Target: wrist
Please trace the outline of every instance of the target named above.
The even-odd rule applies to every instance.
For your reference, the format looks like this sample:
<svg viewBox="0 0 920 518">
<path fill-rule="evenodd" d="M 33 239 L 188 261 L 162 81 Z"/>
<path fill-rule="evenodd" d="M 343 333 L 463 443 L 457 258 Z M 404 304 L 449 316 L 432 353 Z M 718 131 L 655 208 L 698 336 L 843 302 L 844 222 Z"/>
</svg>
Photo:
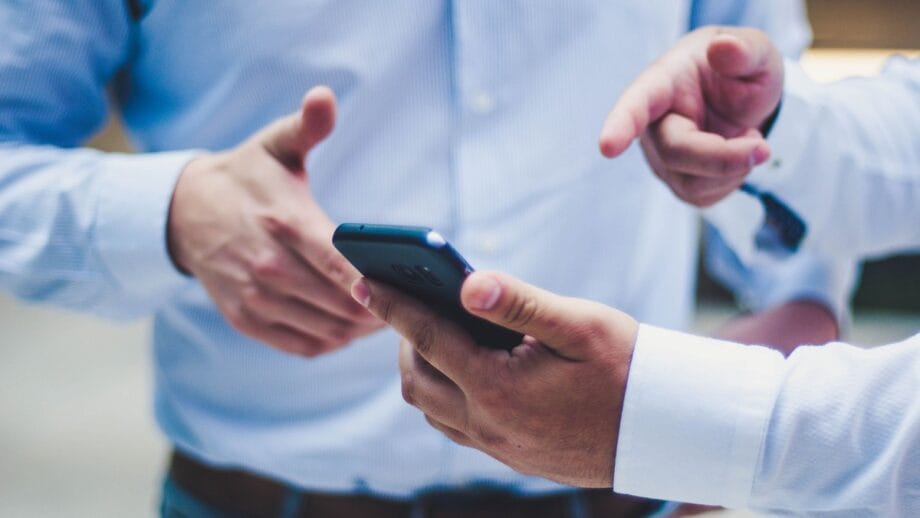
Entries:
<svg viewBox="0 0 920 518">
<path fill-rule="evenodd" d="M 760 134 L 766 139 L 770 133 L 779 115 L 782 105 L 782 96 L 778 100 L 776 105 L 772 112 L 767 117 L 759 126 Z"/>
<path fill-rule="evenodd" d="M 194 158 L 187 163 L 180 174 L 174 189 L 169 206 L 166 230 L 167 251 L 170 259 L 177 270 L 187 276 L 192 276 L 191 260 L 188 253 L 187 226 L 186 216 L 189 210 L 194 210 L 191 193 L 199 178 L 209 166 L 213 154 L 203 154 Z"/>
<path fill-rule="evenodd" d="M 821 345 L 837 339 L 839 334 L 838 324 L 832 311 L 824 304 L 815 300 L 805 299 L 798 299 L 785 302 L 779 305 L 761 312 L 736 318 L 717 333 L 718 338 L 741 343 L 767 346 L 788 355 L 799 345 Z"/>
<path fill-rule="evenodd" d="M 125 297 L 126 304 L 112 310 L 113 315 L 140 314 L 135 311 L 156 308 L 185 287 L 188 280 L 177 271 L 168 253 L 167 225 L 170 205 L 178 178 L 190 160 L 201 152 L 184 150 L 166 152 L 126 155 L 109 153 L 101 163 L 103 167 L 98 176 L 99 194 L 96 208 L 94 233 L 99 257 Z"/>
</svg>

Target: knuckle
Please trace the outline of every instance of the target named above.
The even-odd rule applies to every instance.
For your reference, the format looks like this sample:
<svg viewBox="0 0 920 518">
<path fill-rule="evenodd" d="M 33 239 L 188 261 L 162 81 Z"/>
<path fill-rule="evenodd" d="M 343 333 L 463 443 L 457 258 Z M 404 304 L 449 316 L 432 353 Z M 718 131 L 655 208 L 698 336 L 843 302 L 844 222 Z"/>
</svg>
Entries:
<svg viewBox="0 0 920 518">
<path fill-rule="evenodd" d="M 606 322 L 601 318 L 592 317 L 587 319 L 579 325 L 579 335 L 584 340 L 590 343 L 609 343 L 613 337 L 610 329 Z"/>
<path fill-rule="evenodd" d="M 325 272 L 334 278 L 339 279 L 343 279 L 347 276 L 349 269 L 347 260 L 337 251 L 333 249 L 323 251 L 320 260 L 321 266 Z"/>
<path fill-rule="evenodd" d="M 425 320 L 417 323 L 414 333 L 414 345 L 418 352 L 424 356 L 428 354 L 434 349 L 437 338 L 437 330 L 435 324 L 429 321 Z"/>
<path fill-rule="evenodd" d="M 493 432 L 481 423 L 476 423 L 471 426 L 470 435 L 473 440 L 479 445 L 491 450 L 501 448 L 504 444 L 506 440 L 502 434 Z"/>
<path fill-rule="evenodd" d="M 263 254 L 252 263 L 251 268 L 251 272 L 253 276 L 259 279 L 276 279 L 284 277 L 287 272 L 287 263 L 282 254 L 276 251 L 272 251 Z"/>
<path fill-rule="evenodd" d="M 312 346 L 317 350 L 317 354 L 322 354 L 333 351 L 343 344 L 345 342 L 331 339 L 321 339 L 315 341 Z"/>
<path fill-rule="evenodd" d="M 657 142 L 659 146 L 664 145 L 667 140 L 669 140 L 665 122 L 668 116 L 663 117 L 650 123 L 643 133 L 643 137 L 651 141 Z"/>
<path fill-rule="evenodd" d="M 431 426 L 445 435 L 452 441 L 462 445 L 470 445 L 467 437 L 460 431 L 449 427 L 439 422 L 429 415 L 425 414 L 425 419 L 428 423 Z"/>
<path fill-rule="evenodd" d="M 685 163 L 694 159 L 693 151 L 688 147 L 687 142 L 680 138 L 679 134 L 662 129 L 662 124 L 651 140 L 651 144 L 655 147 L 655 150 L 662 162 L 667 164 L 676 163 Z"/>
<path fill-rule="evenodd" d="M 515 296 L 510 302 L 506 308 L 504 316 L 506 322 L 513 325 L 526 326 L 535 318 L 538 311 L 538 306 L 535 300 L 529 296 Z"/>
<path fill-rule="evenodd" d="M 348 319 L 356 323 L 367 323 L 376 319 L 365 307 L 364 307 L 349 298 L 343 306 L 343 310 Z"/>
<path fill-rule="evenodd" d="M 240 300 L 243 307 L 250 309 L 257 308 L 264 304 L 264 297 L 260 289 L 254 286 L 246 286 L 240 293 Z"/>
<path fill-rule="evenodd" d="M 443 432 L 450 439 L 454 442 L 461 445 L 471 447 L 472 445 L 466 435 L 459 431 L 451 429 L 444 429 Z"/>
<path fill-rule="evenodd" d="M 289 238 L 297 235 L 299 224 L 293 214 L 285 210 L 273 209 L 259 216 L 262 227 L 271 235 L 277 238 Z"/>
<path fill-rule="evenodd" d="M 297 337 L 295 346 L 301 355 L 310 358 L 314 358 L 330 350 L 330 346 L 326 341 L 302 335 Z"/>
<path fill-rule="evenodd" d="M 665 162 L 682 158 L 685 154 L 685 149 L 670 135 L 665 132 L 659 131 L 654 134 L 650 140 L 650 144 L 654 147 L 659 157 Z"/>
<path fill-rule="evenodd" d="M 226 318 L 231 327 L 244 334 L 251 335 L 255 329 L 253 320 L 251 318 L 241 306 L 239 306 L 227 310 L 225 313 Z"/>
<path fill-rule="evenodd" d="M 352 326 L 345 324 L 334 324 L 328 331 L 328 345 L 331 346 L 339 345 L 351 341 L 353 335 L 352 332 Z"/>
<path fill-rule="evenodd" d="M 747 163 L 739 161 L 738 159 L 726 159 L 728 158 L 718 161 L 718 169 L 721 176 L 726 177 L 739 175 L 744 173 L 747 168 Z"/>
<path fill-rule="evenodd" d="M 684 201 L 696 205 L 704 198 L 706 190 L 709 186 L 709 179 L 701 177 L 689 175 L 682 175 L 677 178 L 677 187 L 676 194 Z"/>
<path fill-rule="evenodd" d="M 679 177 L 679 181 L 681 185 L 681 190 L 686 194 L 692 196 L 698 194 L 704 182 L 703 178 L 696 176 L 686 174 Z"/>
<path fill-rule="evenodd" d="M 415 406 L 417 398 L 416 397 L 417 384 L 414 373 L 409 372 L 403 372 L 401 375 L 401 394 L 404 401 L 410 405 Z"/>
</svg>

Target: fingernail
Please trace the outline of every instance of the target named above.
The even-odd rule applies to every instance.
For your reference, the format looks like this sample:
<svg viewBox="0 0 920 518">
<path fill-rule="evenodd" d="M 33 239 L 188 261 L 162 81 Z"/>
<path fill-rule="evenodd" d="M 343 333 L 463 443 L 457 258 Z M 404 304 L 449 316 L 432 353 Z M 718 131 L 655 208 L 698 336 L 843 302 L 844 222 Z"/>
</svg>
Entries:
<svg viewBox="0 0 920 518">
<path fill-rule="evenodd" d="M 768 159 L 770 154 L 769 149 L 762 145 L 758 145 L 753 151 L 751 155 L 751 159 L 752 165 L 758 165 L 763 163 Z"/>
<path fill-rule="evenodd" d="M 363 306 L 367 307 L 370 300 L 370 291 L 366 281 L 362 278 L 357 280 L 352 286 L 351 291 L 351 296 Z"/>
<path fill-rule="evenodd" d="M 491 310 L 497 302 L 501 294 L 501 286 L 496 280 L 489 276 L 485 276 L 479 281 L 479 285 L 475 291 L 470 295 L 469 304 L 471 309 L 483 311 Z"/>
</svg>

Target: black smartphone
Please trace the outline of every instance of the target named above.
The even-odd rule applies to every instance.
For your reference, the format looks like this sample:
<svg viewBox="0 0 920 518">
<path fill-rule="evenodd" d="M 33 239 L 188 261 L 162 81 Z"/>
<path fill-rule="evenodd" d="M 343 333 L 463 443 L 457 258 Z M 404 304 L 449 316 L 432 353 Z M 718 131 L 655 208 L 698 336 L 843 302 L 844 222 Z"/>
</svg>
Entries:
<svg viewBox="0 0 920 518">
<path fill-rule="evenodd" d="M 443 316 L 450 319 L 466 330 L 477 343 L 484 346 L 509 350 L 521 343 L 522 335 L 472 315 L 463 308 L 460 299 L 460 292 L 463 281 L 474 270 L 464 258 L 438 233 L 430 228 L 421 227 L 349 223 L 344 223 L 337 228 L 333 236 L 333 244 L 364 276 L 389 284 L 423 301 Z"/>
</svg>

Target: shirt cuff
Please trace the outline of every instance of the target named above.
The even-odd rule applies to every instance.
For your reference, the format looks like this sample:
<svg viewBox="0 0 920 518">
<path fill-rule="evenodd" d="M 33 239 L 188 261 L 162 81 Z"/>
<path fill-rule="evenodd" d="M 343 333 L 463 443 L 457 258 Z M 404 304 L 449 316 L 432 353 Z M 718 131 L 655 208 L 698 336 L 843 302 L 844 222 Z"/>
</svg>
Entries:
<svg viewBox="0 0 920 518">
<path fill-rule="evenodd" d="M 742 508 L 748 504 L 769 418 L 781 383 L 784 359 L 779 352 L 762 347 L 748 346 L 676 332 L 641 324 L 630 368 L 615 458 L 614 487 L 615 492 L 661 499 Z"/>
<path fill-rule="evenodd" d="M 168 215 L 174 189 L 179 176 L 188 162 L 201 152 L 183 151 L 132 155 L 109 155 L 104 169 L 97 177 L 99 189 L 95 228 L 95 236 L 100 256 L 112 276 L 129 297 L 142 299 L 154 306 L 174 294 L 183 286 L 191 282 L 191 278 L 179 272 L 169 256 L 166 237 Z"/>
</svg>

